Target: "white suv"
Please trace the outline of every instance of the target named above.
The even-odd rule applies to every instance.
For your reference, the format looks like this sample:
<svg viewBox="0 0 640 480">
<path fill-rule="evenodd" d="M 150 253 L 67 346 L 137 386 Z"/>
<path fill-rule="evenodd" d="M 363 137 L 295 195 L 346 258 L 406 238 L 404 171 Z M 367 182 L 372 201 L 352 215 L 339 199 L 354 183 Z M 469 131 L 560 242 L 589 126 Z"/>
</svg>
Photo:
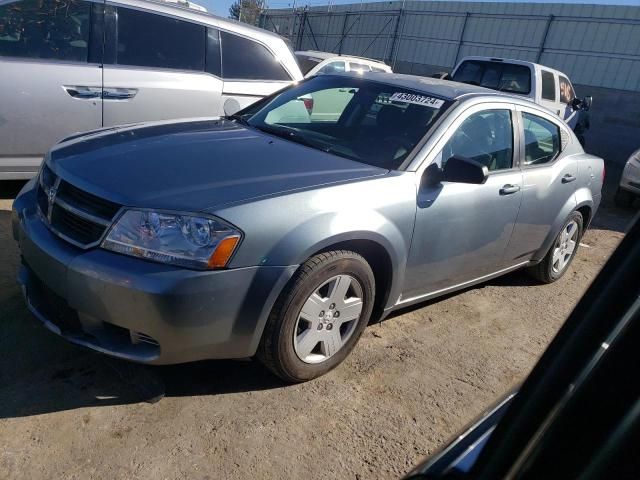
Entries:
<svg viewBox="0 0 640 480">
<path fill-rule="evenodd" d="M 592 101 L 591 97 L 577 98 L 572 84 L 567 75 L 559 71 L 536 63 L 518 60 L 478 56 L 464 57 L 453 70 L 449 78 L 454 81 L 472 84 L 527 97 L 534 102 L 546 107 L 562 118 L 575 132 L 582 144 L 584 144 L 584 131 L 589 128 L 589 121 L 586 113 L 589 109 Z"/>
<path fill-rule="evenodd" d="M 79 0 L 8 0 L 0 4 L 0 179 L 30 178 L 35 174 L 45 152 L 57 141 L 74 133 L 129 123 L 189 117 L 216 116 L 233 113 L 259 99 L 303 78 L 293 53 L 283 39 L 274 33 L 210 15 L 192 8 L 183 8 L 169 3 L 140 0 L 95 1 Z"/>
</svg>

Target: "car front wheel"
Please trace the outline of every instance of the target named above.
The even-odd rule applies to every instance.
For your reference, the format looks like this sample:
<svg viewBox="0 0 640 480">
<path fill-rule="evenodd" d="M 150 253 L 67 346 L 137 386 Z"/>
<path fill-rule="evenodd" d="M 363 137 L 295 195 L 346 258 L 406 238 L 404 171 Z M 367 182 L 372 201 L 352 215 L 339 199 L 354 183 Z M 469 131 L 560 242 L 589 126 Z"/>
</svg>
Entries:
<svg viewBox="0 0 640 480">
<path fill-rule="evenodd" d="M 310 380 L 326 373 L 342 362 L 354 347 L 367 324 L 371 315 L 375 292 L 375 282 L 373 273 L 369 265 L 363 257 L 353 252 L 340 250 L 322 253 L 311 258 L 300 267 L 278 300 L 268 320 L 258 351 L 258 357 L 268 368 L 285 381 L 298 382 Z"/>
<path fill-rule="evenodd" d="M 528 270 L 537 279 L 544 283 L 551 283 L 557 280 L 563 276 L 576 254 L 583 232 L 583 218 L 581 212 L 573 211 L 556 237 L 552 246 L 542 261 Z"/>
</svg>

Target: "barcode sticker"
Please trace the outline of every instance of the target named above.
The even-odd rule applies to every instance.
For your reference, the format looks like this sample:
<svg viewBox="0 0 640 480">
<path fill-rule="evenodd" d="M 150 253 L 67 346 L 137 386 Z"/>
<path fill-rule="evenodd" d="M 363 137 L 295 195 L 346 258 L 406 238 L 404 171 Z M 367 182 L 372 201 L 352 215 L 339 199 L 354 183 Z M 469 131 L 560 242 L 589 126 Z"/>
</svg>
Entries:
<svg viewBox="0 0 640 480">
<path fill-rule="evenodd" d="M 444 100 L 439 99 L 431 97 L 408 93 L 400 92 L 396 92 L 391 95 L 390 100 L 395 101 L 408 103 L 426 106 L 438 109 L 444 104 Z"/>
</svg>

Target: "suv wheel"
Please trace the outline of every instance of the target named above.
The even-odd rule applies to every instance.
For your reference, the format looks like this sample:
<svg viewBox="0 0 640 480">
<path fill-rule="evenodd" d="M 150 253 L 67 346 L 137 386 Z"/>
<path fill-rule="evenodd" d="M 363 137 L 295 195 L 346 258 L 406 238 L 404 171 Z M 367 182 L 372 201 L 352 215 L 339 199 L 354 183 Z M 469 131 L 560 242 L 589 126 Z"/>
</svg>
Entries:
<svg viewBox="0 0 640 480">
<path fill-rule="evenodd" d="M 278 300 L 268 320 L 258 351 L 258 357 L 268 368 L 285 381 L 298 382 L 309 380 L 324 374 L 342 362 L 354 347 L 367 324 L 371 315 L 375 293 L 375 280 L 370 266 L 362 256 L 350 251 L 331 251 L 314 256 L 300 267 Z"/>
<path fill-rule="evenodd" d="M 537 279 L 544 283 L 551 283 L 557 280 L 563 276 L 576 254 L 583 232 L 583 218 L 580 212 L 574 210 L 568 218 L 554 241 L 552 246 L 542 261 L 528 270 Z"/>
</svg>

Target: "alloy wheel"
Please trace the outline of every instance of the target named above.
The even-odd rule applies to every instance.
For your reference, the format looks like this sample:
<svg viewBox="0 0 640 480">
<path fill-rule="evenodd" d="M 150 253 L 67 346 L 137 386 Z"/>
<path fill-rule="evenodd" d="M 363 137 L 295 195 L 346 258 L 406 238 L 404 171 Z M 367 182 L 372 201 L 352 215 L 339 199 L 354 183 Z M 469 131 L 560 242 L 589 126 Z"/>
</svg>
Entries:
<svg viewBox="0 0 640 480">
<path fill-rule="evenodd" d="M 321 363 L 336 354 L 342 348 L 352 335 L 357 325 L 363 309 L 363 290 L 358 280 L 349 275 L 341 274 L 328 279 L 315 290 L 304 303 L 298 316 L 293 338 L 294 348 L 297 356 L 305 363 Z"/>
<path fill-rule="evenodd" d="M 578 224 L 575 220 L 572 220 L 566 224 L 559 236 L 554 247 L 552 262 L 552 268 L 555 274 L 563 272 L 570 262 L 573 254 L 577 246 L 579 229 Z"/>
</svg>

